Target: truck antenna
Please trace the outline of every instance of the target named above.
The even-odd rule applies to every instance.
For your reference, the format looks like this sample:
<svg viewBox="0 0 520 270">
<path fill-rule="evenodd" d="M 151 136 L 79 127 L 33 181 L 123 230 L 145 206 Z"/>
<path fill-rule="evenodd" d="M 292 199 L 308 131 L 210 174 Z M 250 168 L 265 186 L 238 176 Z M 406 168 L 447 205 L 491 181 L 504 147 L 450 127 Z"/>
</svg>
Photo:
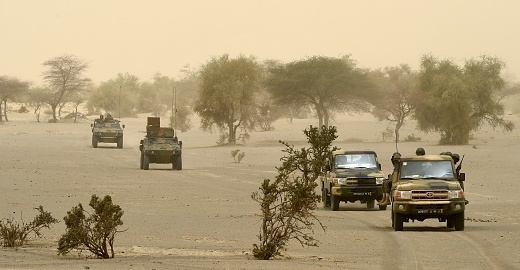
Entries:
<svg viewBox="0 0 520 270">
<path fill-rule="evenodd" d="M 173 122 L 171 126 L 174 128 L 174 136 L 176 136 L 177 130 L 177 126 L 176 115 L 177 111 L 176 100 L 176 88 L 174 85 L 172 88 L 172 102 L 171 106 L 172 114 L 172 120 Z"/>
</svg>

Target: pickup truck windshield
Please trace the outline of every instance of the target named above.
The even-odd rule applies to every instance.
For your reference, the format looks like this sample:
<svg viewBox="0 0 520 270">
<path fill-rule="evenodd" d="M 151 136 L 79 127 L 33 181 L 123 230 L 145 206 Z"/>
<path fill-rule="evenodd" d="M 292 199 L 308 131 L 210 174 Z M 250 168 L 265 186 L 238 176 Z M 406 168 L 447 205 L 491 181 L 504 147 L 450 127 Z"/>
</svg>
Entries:
<svg viewBox="0 0 520 270">
<path fill-rule="evenodd" d="M 375 155 L 373 154 L 345 154 L 341 155 L 337 155 L 334 157 L 335 167 L 338 168 L 366 168 L 373 169 L 378 168 Z"/>
<path fill-rule="evenodd" d="M 402 162 L 401 169 L 401 179 L 453 179 L 455 178 L 452 166 L 452 162 L 447 160 L 440 161 L 408 161 Z"/>
</svg>

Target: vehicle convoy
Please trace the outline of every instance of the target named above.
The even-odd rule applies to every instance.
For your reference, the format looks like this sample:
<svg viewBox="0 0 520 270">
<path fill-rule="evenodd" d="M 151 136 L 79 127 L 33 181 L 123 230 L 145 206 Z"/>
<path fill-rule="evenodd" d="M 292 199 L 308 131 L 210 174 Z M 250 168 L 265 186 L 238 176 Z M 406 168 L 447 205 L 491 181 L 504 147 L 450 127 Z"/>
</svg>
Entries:
<svg viewBox="0 0 520 270">
<path fill-rule="evenodd" d="M 140 145 L 139 147 L 141 152 L 140 165 L 140 169 L 149 170 L 149 163 L 164 164 L 172 164 L 172 169 L 182 170 L 182 141 L 179 141 L 175 133 L 173 128 L 165 127 L 160 127 L 160 117 L 148 117 L 147 120 L 146 135 L 144 139 L 140 141 Z"/>
<path fill-rule="evenodd" d="M 382 184 L 385 178 L 381 170 L 381 165 L 378 161 L 377 154 L 373 151 L 347 151 L 339 150 L 333 152 L 326 169 L 325 175 L 320 177 L 322 190 L 322 200 L 324 207 L 331 207 L 333 211 L 337 211 L 341 201 L 345 202 L 354 202 L 359 201 L 367 204 L 367 208 L 375 208 L 375 200 L 381 200 L 383 195 L 382 190 Z M 387 205 L 379 205 L 379 210 L 386 210 Z"/>
<path fill-rule="evenodd" d="M 119 120 L 113 119 L 111 115 L 107 114 L 106 116 L 100 115 L 100 118 L 94 120 L 94 123 L 91 124 L 92 136 L 92 147 L 97 148 L 99 143 L 116 143 L 118 148 L 123 148 L 123 131 L 126 125 L 121 125 Z"/>
<path fill-rule="evenodd" d="M 441 222 L 446 222 L 448 228 L 453 228 L 457 231 L 464 231 L 464 214 L 466 202 L 463 189 L 460 184 L 465 180 L 465 174 L 456 172 L 452 157 L 448 155 L 426 155 L 422 156 L 401 157 L 397 162 L 391 177 L 392 183 L 391 202 L 392 200 L 392 226 L 395 231 L 403 231 L 403 222 L 416 221 L 423 221 L 427 219 L 437 219 Z"/>
</svg>

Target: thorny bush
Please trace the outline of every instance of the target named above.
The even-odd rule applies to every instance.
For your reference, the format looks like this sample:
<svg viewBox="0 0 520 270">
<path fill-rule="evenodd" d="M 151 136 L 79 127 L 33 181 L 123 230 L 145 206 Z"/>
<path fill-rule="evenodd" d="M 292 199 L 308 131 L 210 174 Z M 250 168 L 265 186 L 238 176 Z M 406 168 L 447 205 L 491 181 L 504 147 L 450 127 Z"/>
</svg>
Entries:
<svg viewBox="0 0 520 270">
<path fill-rule="evenodd" d="M 307 136 L 310 147 L 298 150 L 288 143 L 280 141 L 286 148 L 282 151 L 286 153 L 281 159 L 282 165 L 277 168 L 278 174 L 273 181 L 265 179 L 257 192 L 251 195 L 252 199 L 259 203 L 261 210 L 261 225 L 259 237 L 260 244 L 253 244 L 253 257 L 265 260 L 281 255 L 281 251 L 285 250 L 289 240 L 296 240 L 303 246 L 317 246 L 319 242 L 312 236 L 314 222 L 318 222 L 322 229 L 326 229 L 313 213 L 321 197 L 314 192 L 318 185 L 316 180 L 323 171 L 326 163 L 326 159 L 337 147 L 331 147 L 332 142 L 337 138 L 335 126 L 328 127 L 324 126 L 320 129 L 311 126 L 303 132 Z"/>
</svg>

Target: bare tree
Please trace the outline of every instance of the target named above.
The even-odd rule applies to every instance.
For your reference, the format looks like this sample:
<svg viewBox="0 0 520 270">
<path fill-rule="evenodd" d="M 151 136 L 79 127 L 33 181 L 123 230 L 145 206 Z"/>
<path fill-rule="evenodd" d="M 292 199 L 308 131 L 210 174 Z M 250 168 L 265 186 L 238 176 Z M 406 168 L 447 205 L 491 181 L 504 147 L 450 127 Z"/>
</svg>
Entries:
<svg viewBox="0 0 520 270">
<path fill-rule="evenodd" d="M 43 73 L 44 79 L 52 93 L 51 97 L 47 102 L 50 106 L 52 110 L 53 121 L 57 121 L 56 110 L 63 101 L 65 95 L 78 91 L 82 91 L 87 86 L 90 81 L 91 80 L 83 75 L 88 67 L 88 63 L 80 59 L 73 55 L 64 55 L 62 56 L 56 57 L 46 61 L 42 64 L 49 69 Z"/>
<path fill-rule="evenodd" d="M 372 112 L 379 120 L 385 120 L 395 123 L 395 127 L 394 130 L 396 142 L 399 142 L 399 129 L 405 124 L 405 120 L 414 112 L 418 94 L 417 87 L 418 82 L 417 73 L 413 72 L 408 65 L 403 65 L 396 67 L 388 67 L 383 70 L 385 71 L 376 71 L 372 73 L 373 77 L 379 84 L 381 91 L 381 96 Z"/>
</svg>

